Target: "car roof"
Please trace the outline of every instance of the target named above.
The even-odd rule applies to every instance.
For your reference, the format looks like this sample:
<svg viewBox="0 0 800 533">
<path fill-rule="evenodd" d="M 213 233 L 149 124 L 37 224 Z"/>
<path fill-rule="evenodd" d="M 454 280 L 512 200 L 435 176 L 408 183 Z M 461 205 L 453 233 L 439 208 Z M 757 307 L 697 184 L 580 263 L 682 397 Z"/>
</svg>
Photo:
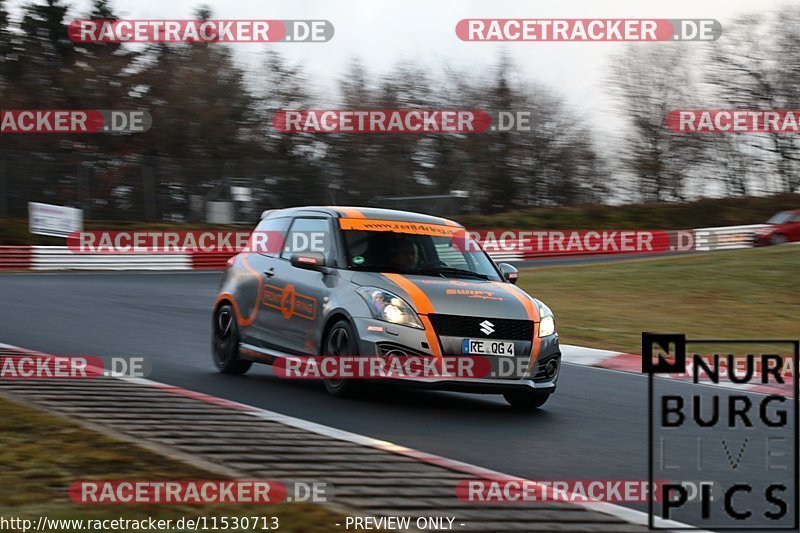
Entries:
<svg viewBox="0 0 800 533">
<path fill-rule="evenodd" d="M 337 206 L 304 206 L 266 211 L 262 213 L 262 219 L 280 216 L 294 216 L 320 214 L 326 214 L 338 218 L 361 218 L 377 220 L 385 220 L 434 224 L 455 226 L 462 227 L 457 222 L 440 217 L 424 214 L 406 211 L 387 209 L 363 207 Z"/>
</svg>

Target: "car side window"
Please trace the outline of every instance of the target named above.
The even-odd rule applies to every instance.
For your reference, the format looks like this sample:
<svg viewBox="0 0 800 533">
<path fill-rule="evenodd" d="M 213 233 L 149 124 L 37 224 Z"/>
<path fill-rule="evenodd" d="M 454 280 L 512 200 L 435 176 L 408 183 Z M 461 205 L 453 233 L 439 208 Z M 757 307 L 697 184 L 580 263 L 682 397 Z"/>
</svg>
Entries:
<svg viewBox="0 0 800 533">
<path fill-rule="evenodd" d="M 330 220 L 326 218 L 296 218 L 286 236 L 281 258 L 288 259 L 294 254 L 306 252 L 315 252 L 324 254 L 326 264 L 331 264 L 334 255 L 333 242 Z"/>
<path fill-rule="evenodd" d="M 263 255 L 271 257 L 276 257 L 281 248 L 282 237 L 285 235 L 291 221 L 290 217 L 276 217 L 262 220 L 255 229 L 254 234 L 258 234 L 258 239 L 254 236 L 251 237 L 249 248 Z"/>
</svg>

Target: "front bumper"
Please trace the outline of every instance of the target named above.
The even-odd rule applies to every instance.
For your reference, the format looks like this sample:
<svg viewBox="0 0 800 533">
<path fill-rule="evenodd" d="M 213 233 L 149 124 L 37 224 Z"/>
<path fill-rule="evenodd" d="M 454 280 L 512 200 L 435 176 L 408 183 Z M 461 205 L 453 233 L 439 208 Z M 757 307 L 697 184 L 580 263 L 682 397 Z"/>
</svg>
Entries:
<svg viewBox="0 0 800 533">
<path fill-rule="evenodd" d="M 772 244 L 771 237 L 772 239 L 772 234 L 757 234 L 753 236 L 753 246 L 766 246 Z"/>
<path fill-rule="evenodd" d="M 541 339 L 537 360 L 529 370 L 532 341 L 514 341 L 516 357 L 508 357 L 486 356 L 493 365 L 501 365 L 507 369 L 512 367 L 516 370 L 513 376 L 504 375 L 492 375 L 485 377 L 453 377 L 443 376 L 382 379 L 382 382 L 400 383 L 418 388 L 492 394 L 500 394 L 516 389 L 535 389 L 544 393 L 551 393 L 555 391 L 560 371 L 560 362 L 561 356 L 557 334 Z M 354 318 L 360 342 L 360 355 L 373 355 L 379 357 L 390 355 L 403 355 L 435 357 L 424 331 L 404 326 L 400 326 L 369 318 Z M 463 339 L 452 337 L 438 337 L 443 356 L 464 357 L 458 350 Z"/>
</svg>

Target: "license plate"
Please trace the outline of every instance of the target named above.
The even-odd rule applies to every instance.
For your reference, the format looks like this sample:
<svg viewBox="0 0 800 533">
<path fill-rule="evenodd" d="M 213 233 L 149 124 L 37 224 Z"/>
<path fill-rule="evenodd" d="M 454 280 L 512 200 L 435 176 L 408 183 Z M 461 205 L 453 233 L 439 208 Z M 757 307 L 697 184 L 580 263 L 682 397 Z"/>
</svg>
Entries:
<svg viewBox="0 0 800 533">
<path fill-rule="evenodd" d="M 472 355 L 481 355 L 514 356 L 514 342 L 506 341 L 500 341 L 481 339 L 463 339 L 462 344 L 462 353 Z"/>
</svg>

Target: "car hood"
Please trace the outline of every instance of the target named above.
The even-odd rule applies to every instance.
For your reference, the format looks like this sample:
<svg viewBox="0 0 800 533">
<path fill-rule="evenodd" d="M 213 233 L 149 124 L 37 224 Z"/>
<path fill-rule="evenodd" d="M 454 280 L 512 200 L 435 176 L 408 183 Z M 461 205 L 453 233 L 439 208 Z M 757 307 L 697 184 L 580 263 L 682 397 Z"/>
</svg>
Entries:
<svg viewBox="0 0 800 533">
<path fill-rule="evenodd" d="M 423 314 L 438 313 L 489 318 L 530 319 L 529 311 L 534 307 L 529 302 L 535 301 L 521 289 L 509 283 L 433 276 L 386 274 L 363 272 L 356 272 L 350 280 L 357 285 L 377 287 L 387 290 L 399 295 L 415 308 L 418 313 Z"/>
</svg>

